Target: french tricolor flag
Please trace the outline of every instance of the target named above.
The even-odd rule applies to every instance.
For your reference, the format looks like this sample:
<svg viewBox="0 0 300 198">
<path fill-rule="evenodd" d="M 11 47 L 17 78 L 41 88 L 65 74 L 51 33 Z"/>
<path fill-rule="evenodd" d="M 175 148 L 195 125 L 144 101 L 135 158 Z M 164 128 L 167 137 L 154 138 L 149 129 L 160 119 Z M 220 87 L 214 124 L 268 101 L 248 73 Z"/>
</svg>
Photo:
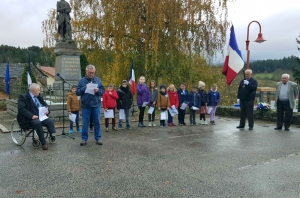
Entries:
<svg viewBox="0 0 300 198">
<path fill-rule="evenodd" d="M 129 82 L 131 85 L 131 90 L 134 95 L 136 94 L 136 88 L 135 77 L 134 66 L 133 62 L 132 62 L 130 74 L 130 78 Z"/>
<path fill-rule="evenodd" d="M 222 72 L 226 77 L 228 86 L 229 85 L 232 84 L 231 83 L 237 75 L 239 71 L 243 68 L 244 64 L 244 63 L 241 52 L 238 47 L 236 40 L 234 29 L 233 25 L 231 28 L 231 30 L 229 43 L 228 50 L 228 54 L 226 57 L 223 68 L 222 67 Z"/>
</svg>

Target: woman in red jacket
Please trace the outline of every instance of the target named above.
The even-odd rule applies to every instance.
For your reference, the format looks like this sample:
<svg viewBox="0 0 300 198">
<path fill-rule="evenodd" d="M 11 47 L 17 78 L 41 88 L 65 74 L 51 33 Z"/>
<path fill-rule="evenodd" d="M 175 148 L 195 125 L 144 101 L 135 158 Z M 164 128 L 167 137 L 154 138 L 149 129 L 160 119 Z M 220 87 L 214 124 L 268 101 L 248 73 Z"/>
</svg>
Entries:
<svg viewBox="0 0 300 198">
<path fill-rule="evenodd" d="M 179 102 L 177 91 L 174 85 L 175 84 L 170 84 L 167 90 L 168 90 L 167 93 L 168 96 L 170 101 L 170 111 L 172 108 L 176 108 L 176 110 L 178 110 Z M 176 126 L 173 122 L 173 118 L 168 110 L 168 126 Z"/>
<path fill-rule="evenodd" d="M 113 110 L 112 127 L 113 130 L 116 131 L 117 131 L 117 128 L 115 126 L 115 109 L 117 105 L 116 100 L 118 99 L 118 95 L 116 91 L 114 90 L 114 86 L 111 84 L 109 84 L 106 91 L 105 92 L 103 96 L 103 105 L 104 111 Z M 105 118 L 105 122 L 106 132 L 108 132 L 109 120 L 109 118 Z"/>
</svg>

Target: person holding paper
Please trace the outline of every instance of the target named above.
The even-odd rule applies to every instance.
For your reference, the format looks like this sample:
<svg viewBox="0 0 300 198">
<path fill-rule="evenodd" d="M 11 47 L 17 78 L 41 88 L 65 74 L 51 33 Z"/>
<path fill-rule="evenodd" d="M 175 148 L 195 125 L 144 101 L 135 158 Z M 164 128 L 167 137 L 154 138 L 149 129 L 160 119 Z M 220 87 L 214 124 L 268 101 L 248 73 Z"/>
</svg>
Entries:
<svg viewBox="0 0 300 198">
<path fill-rule="evenodd" d="M 82 132 L 79 126 L 79 113 L 81 109 L 80 104 L 80 96 L 77 96 L 76 94 L 76 90 L 77 86 L 75 85 L 73 85 L 69 94 L 68 92 L 67 104 L 67 108 L 69 115 L 73 114 L 76 115 L 75 121 L 77 130 L 77 132 Z M 69 133 L 72 134 L 73 132 L 73 122 L 74 121 L 70 120 L 70 126 Z"/>
<path fill-rule="evenodd" d="M 103 105 L 104 111 L 113 110 L 112 127 L 112 128 L 114 131 L 118 131 L 118 130 L 115 126 L 115 108 L 117 107 L 117 103 L 116 102 L 118 98 L 118 94 L 117 93 L 114 89 L 114 88 L 113 84 L 109 84 L 107 87 L 107 89 L 104 94 L 103 97 Z M 108 132 L 109 120 L 109 118 L 105 118 L 105 124 L 106 132 Z"/>
<path fill-rule="evenodd" d="M 150 103 L 150 95 L 148 87 L 145 83 L 145 78 L 144 76 L 140 76 L 139 80 L 139 84 L 137 86 L 137 104 L 139 107 L 139 120 L 138 127 L 145 127 L 144 123 L 143 122 L 144 116 L 145 106 Z M 145 104 L 146 103 L 147 103 L 146 105 Z"/>
<path fill-rule="evenodd" d="M 200 116 L 200 124 L 204 125 L 208 125 L 208 123 L 206 121 L 205 114 L 207 114 L 207 99 L 208 95 L 206 91 L 205 90 L 205 83 L 203 81 L 199 81 L 199 87 L 198 92 L 200 95 L 201 99 Z M 203 122 L 202 120 L 203 118 Z"/>
<path fill-rule="evenodd" d="M 170 102 L 168 94 L 166 92 L 166 87 L 163 83 L 161 86 L 160 84 L 160 90 L 158 94 L 157 105 L 158 110 L 160 110 L 161 115 L 162 113 L 167 111 L 168 109 L 169 111 Z M 165 122 L 166 118 L 162 119 L 162 117 L 160 117 L 160 127 L 165 127 L 166 125 L 166 123 Z"/>
<path fill-rule="evenodd" d="M 76 95 L 81 97 L 82 124 L 82 140 L 80 144 L 81 146 L 85 146 L 87 144 L 88 136 L 88 131 L 90 119 L 92 117 L 94 125 L 94 136 L 97 145 L 101 145 L 103 144 L 101 140 L 102 136 L 100 125 L 100 113 L 101 97 L 104 93 L 104 87 L 102 83 L 101 79 L 95 76 L 96 68 L 92 65 L 88 65 L 86 68 L 86 76 L 81 79 L 80 80 L 77 86 Z M 85 93 L 88 86 L 88 84 L 96 84 L 98 88 L 94 88 L 94 94 Z"/>
<path fill-rule="evenodd" d="M 50 118 L 48 118 L 42 121 L 39 120 L 39 109 L 40 107 L 44 107 L 48 108 L 47 104 L 40 95 L 40 85 L 36 84 L 37 83 L 33 83 L 29 86 L 29 90 L 26 94 L 21 94 L 18 99 L 18 116 L 17 114 L 19 124 L 22 129 L 26 129 L 29 127 L 33 127 L 35 130 L 38 136 L 42 146 L 43 151 L 44 150 L 48 150 L 48 147 L 45 140 L 44 135 L 43 128 L 41 127 L 45 126 L 50 134 L 51 141 L 55 141 L 55 137 L 54 133 L 56 132 L 55 128 L 54 123 Z M 45 113 L 47 116 L 50 112 L 48 109 Z"/>
<path fill-rule="evenodd" d="M 149 127 L 153 126 L 154 127 L 156 126 L 155 121 L 155 112 L 157 99 L 158 95 L 158 91 L 156 87 L 156 84 L 154 80 L 151 80 L 150 83 L 149 87 L 151 88 L 149 88 L 150 94 L 150 102 L 148 106 L 150 107 L 148 108 L 153 107 L 154 109 L 152 113 L 153 114 L 149 114 L 148 112 Z"/>
<path fill-rule="evenodd" d="M 117 91 L 118 96 L 117 103 L 117 110 L 124 109 L 125 116 L 126 122 L 126 128 L 129 129 L 131 128 L 130 123 L 130 109 L 132 105 L 133 99 L 133 95 L 128 85 L 128 84 L 127 80 L 123 80 L 121 85 Z M 123 119 L 119 119 L 118 129 L 123 129 L 122 125 Z M 120 114 L 120 111 L 119 112 Z"/>
<path fill-rule="evenodd" d="M 200 95 L 198 92 L 198 87 L 193 85 L 192 90 L 189 95 L 189 99 L 190 121 L 190 125 L 196 125 L 196 119 L 195 121 L 196 112 L 195 108 L 200 108 L 201 104 L 201 100 Z"/>
<path fill-rule="evenodd" d="M 220 94 L 217 90 L 217 86 L 216 84 L 212 84 L 211 89 L 208 93 L 208 105 L 211 109 L 210 114 L 210 124 L 214 125 L 216 124 L 215 121 L 215 117 L 216 109 L 218 105 L 218 104 L 220 101 Z"/>
<path fill-rule="evenodd" d="M 184 103 L 185 106 L 185 104 L 187 105 L 189 101 L 189 93 L 187 89 L 186 91 L 186 83 L 184 82 L 183 81 L 180 85 L 180 87 L 177 92 L 179 101 L 179 106 L 182 107 L 178 109 L 178 121 L 180 126 L 186 126 L 185 119 L 186 108 L 182 108 Z"/>
<path fill-rule="evenodd" d="M 179 104 L 179 103 L 177 91 L 174 85 L 175 84 L 170 84 L 168 88 L 167 89 L 167 93 L 169 97 L 170 102 L 169 107 L 170 108 L 175 108 L 177 111 Z M 173 118 L 169 111 L 168 112 L 168 126 L 173 127 L 171 126 L 176 126 L 173 122 Z"/>
</svg>

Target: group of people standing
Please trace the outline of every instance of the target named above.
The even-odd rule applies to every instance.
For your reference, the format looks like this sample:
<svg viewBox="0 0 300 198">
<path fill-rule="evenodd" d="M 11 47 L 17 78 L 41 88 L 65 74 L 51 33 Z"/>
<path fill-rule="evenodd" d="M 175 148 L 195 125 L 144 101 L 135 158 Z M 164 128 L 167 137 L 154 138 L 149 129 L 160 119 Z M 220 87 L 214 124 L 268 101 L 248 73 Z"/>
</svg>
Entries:
<svg viewBox="0 0 300 198">
<path fill-rule="evenodd" d="M 177 90 L 173 83 L 168 86 L 162 84 L 157 89 L 155 81 L 151 80 L 149 86 L 146 85 L 146 80 L 144 76 L 140 76 L 138 84 L 136 88 L 137 94 L 137 104 L 139 108 L 139 118 L 138 127 L 145 127 L 144 120 L 145 110 L 148 106 L 148 127 L 156 127 L 155 118 L 156 110 L 160 111 L 160 127 L 171 127 L 176 126 L 173 120 L 173 116 L 178 114 L 178 126 L 186 126 L 185 120 L 186 108 L 189 108 L 190 118 L 190 125 L 196 125 L 196 117 L 197 111 L 200 115 L 200 124 L 207 125 L 205 115 L 210 113 L 210 124 L 215 125 L 215 115 L 216 109 L 220 101 L 220 94 L 217 89 L 217 85 L 213 84 L 208 92 L 205 91 L 205 83 L 200 80 L 198 86 L 194 85 L 189 93 L 186 87 L 186 83 L 182 82 Z M 119 88 L 115 90 L 113 84 L 108 84 L 106 91 L 100 78 L 95 76 L 96 68 L 92 65 L 86 66 L 86 76 L 79 80 L 78 86 L 73 86 L 68 98 L 68 112 L 76 115 L 76 125 L 77 131 L 82 133 L 82 140 L 80 145 L 84 147 L 87 143 L 91 120 L 94 126 L 94 136 L 97 145 L 102 145 L 102 135 L 100 127 L 100 117 L 101 97 L 104 111 L 112 110 L 113 114 L 112 123 L 112 129 L 115 130 L 123 129 L 123 121 L 125 120 L 127 129 L 131 129 L 130 118 L 130 111 L 133 101 L 133 95 L 128 85 L 127 80 L 123 80 Z M 36 131 L 39 137 L 43 151 L 48 149 L 41 126 L 46 126 L 52 140 L 55 141 L 55 129 L 53 121 L 48 118 L 42 121 L 39 120 L 39 107 L 47 107 L 47 104 L 40 95 L 40 86 L 32 82 L 27 93 L 20 95 L 18 102 L 18 121 L 21 128 L 25 129 L 29 126 L 33 127 Z M 280 130 L 284 126 L 287 131 L 290 127 L 295 100 L 299 93 L 297 84 L 289 81 L 289 74 L 283 74 L 281 82 L 277 83 L 276 101 L 277 107 L 277 125 L 275 130 Z M 238 99 L 241 111 L 240 123 L 237 128 L 244 128 L 246 118 L 248 118 L 249 126 L 249 130 L 253 130 L 254 123 L 253 114 L 254 101 L 258 83 L 252 76 L 252 71 L 248 68 L 245 72 L 245 79 L 241 81 L 238 90 Z M 124 119 L 120 119 L 116 128 L 115 112 L 115 108 L 124 111 Z M 79 127 L 78 117 L 80 110 L 82 115 L 82 131 Z M 109 118 L 105 118 L 105 129 L 108 133 L 109 122 Z M 70 131 L 73 130 L 73 122 L 70 122 Z M 49 109 L 44 114 L 50 114 Z"/>
<path fill-rule="evenodd" d="M 137 105 L 139 109 L 139 118 L 138 127 L 145 127 L 144 118 L 146 106 L 149 110 L 152 106 L 152 111 L 148 113 L 149 127 L 156 127 L 155 119 L 156 111 L 160 111 L 160 119 L 159 127 L 176 126 L 173 120 L 173 116 L 178 114 L 178 123 L 181 127 L 186 125 L 185 120 L 186 108 L 189 108 L 190 114 L 190 125 L 196 125 L 196 115 L 198 111 L 200 115 L 200 124 L 207 125 L 205 115 L 210 107 L 210 124 L 214 125 L 216 108 L 220 100 L 220 94 L 217 89 L 217 85 L 213 84 L 209 92 L 205 92 L 205 83 L 199 80 L 199 86 L 193 86 L 190 93 L 186 88 L 186 83 L 182 82 L 177 90 L 173 83 L 168 86 L 161 84 L 158 89 L 154 80 L 150 81 L 149 86 L 147 86 L 145 76 L 140 76 L 136 87 L 137 95 Z M 83 146 L 87 144 L 88 136 L 88 127 L 91 117 L 94 124 L 94 137 L 98 145 L 102 145 L 101 138 L 100 121 L 100 99 L 102 96 L 102 104 L 105 112 L 112 111 L 113 115 L 111 122 L 111 126 L 112 130 L 117 131 L 126 128 L 131 129 L 130 116 L 130 111 L 133 101 L 133 95 L 129 87 L 127 80 L 123 80 L 121 84 L 116 91 L 110 83 L 105 91 L 100 79 L 95 76 L 96 67 L 89 65 L 86 69 L 86 76 L 79 81 L 75 92 L 73 87 L 68 99 L 68 103 L 69 113 L 79 114 L 76 104 L 81 103 L 82 121 L 82 131 L 76 121 L 77 132 L 82 132 L 82 141 L 79 145 Z M 94 90 L 94 94 L 86 93 L 87 86 L 91 83 L 97 85 L 97 89 Z M 117 108 L 119 112 L 124 112 L 124 119 L 119 119 L 117 128 L 115 114 Z M 109 131 L 109 118 L 105 118 L 105 132 Z M 78 111 L 72 111 L 73 105 L 71 98 L 75 99 L 74 105 Z M 70 120 L 70 132 L 74 123 Z M 123 127 L 124 120 L 127 124 Z M 171 115 L 171 111 L 176 112 Z"/>
<path fill-rule="evenodd" d="M 285 131 L 289 131 L 292 119 L 294 106 L 295 105 L 295 101 L 299 94 L 298 87 L 296 83 L 289 81 L 289 74 L 283 74 L 281 78 L 281 82 L 278 82 L 276 86 L 276 91 L 275 104 L 277 111 L 277 122 L 275 130 L 280 130 L 284 127 Z M 238 91 L 237 100 L 240 104 L 240 122 L 237 128 L 241 129 L 245 128 L 246 116 L 248 119 L 249 130 L 253 130 L 254 124 L 254 117 L 253 113 L 255 96 L 256 96 L 256 91 L 258 86 L 258 82 L 252 77 L 252 70 L 248 69 L 244 72 L 245 76 L 245 79 L 241 80 L 239 86 Z"/>
<path fill-rule="evenodd" d="M 211 90 L 207 93 L 205 90 L 205 86 L 204 82 L 200 81 L 199 86 L 193 86 L 190 93 L 186 88 L 186 83 L 182 82 L 180 85 L 180 88 L 176 89 L 175 85 L 171 83 L 168 87 L 164 84 L 161 84 L 158 89 L 154 80 L 150 80 L 149 88 L 145 83 L 145 77 L 141 75 L 139 79 L 139 83 L 137 86 L 137 104 L 139 108 L 139 120 L 138 127 L 145 127 L 144 120 L 144 115 L 147 105 L 149 109 L 151 106 L 154 110 L 150 113 L 148 110 L 148 115 L 149 127 L 156 126 L 155 119 L 155 109 L 160 111 L 159 118 L 160 116 L 160 127 L 165 127 L 168 125 L 169 127 L 176 126 L 173 120 L 173 116 L 178 114 L 178 124 L 181 126 L 185 126 L 185 116 L 186 108 L 189 108 L 190 114 L 190 125 L 196 125 L 196 120 L 195 116 L 198 111 L 200 115 L 200 124 L 208 124 L 205 118 L 205 114 L 207 114 L 207 109 L 209 105 L 212 109 L 210 113 L 211 118 L 210 120 L 210 124 L 215 124 L 215 120 L 214 122 L 216 107 L 220 100 L 220 94 L 217 90 L 217 86 L 213 83 Z M 166 125 L 166 119 L 168 123 Z"/>
</svg>

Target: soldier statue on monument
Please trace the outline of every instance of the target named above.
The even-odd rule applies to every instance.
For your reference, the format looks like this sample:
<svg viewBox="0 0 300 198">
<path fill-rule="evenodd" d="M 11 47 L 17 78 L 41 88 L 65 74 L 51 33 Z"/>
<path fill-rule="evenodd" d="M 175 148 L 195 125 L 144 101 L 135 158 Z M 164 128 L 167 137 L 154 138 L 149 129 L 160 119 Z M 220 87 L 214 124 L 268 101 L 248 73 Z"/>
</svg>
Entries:
<svg viewBox="0 0 300 198">
<path fill-rule="evenodd" d="M 64 42 L 73 43 L 71 26 L 70 22 L 71 18 L 70 16 L 71 8 L 69 4 L 69 3 L 64 0 L 61 0 L 57 2 L 57 12 L 58 28 L 58 32 L 60 35 L 60 37 L 59 41 Z"/>
</svg>

